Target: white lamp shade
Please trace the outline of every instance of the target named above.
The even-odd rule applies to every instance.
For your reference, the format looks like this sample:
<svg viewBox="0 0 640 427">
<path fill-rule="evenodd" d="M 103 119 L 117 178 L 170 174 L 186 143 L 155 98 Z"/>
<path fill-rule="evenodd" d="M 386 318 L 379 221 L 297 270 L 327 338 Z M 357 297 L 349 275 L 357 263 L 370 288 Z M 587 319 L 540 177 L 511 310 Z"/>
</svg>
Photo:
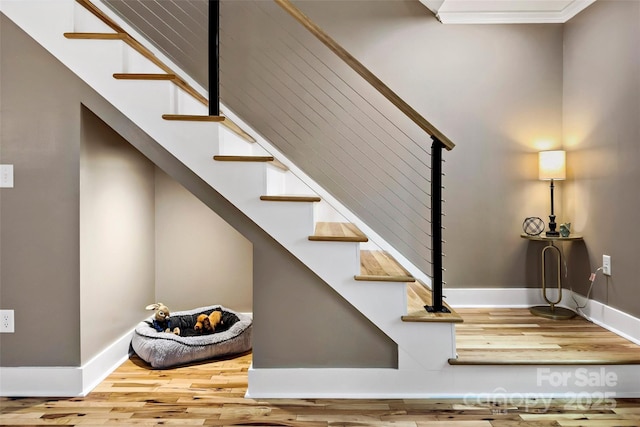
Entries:
<svg viewBox="0 0 640 427">
<path fill-rule="evenodd" d="M 539 153 L 539 180 L 564 180 L 566 177 L 566 153 L 562 150 L 556 150 L 554 151 L 543 151 Z"/>
</svg>

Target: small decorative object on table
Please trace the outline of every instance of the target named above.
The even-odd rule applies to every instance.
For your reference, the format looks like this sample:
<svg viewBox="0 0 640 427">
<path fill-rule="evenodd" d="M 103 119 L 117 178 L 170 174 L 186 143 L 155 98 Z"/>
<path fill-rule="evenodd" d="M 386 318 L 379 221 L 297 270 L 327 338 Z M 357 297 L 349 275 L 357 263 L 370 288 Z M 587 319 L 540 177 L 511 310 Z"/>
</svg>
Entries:
<svg viewBox="0 0 640 427">
<path fill-rule="evenodd" d="M 562 223 L 561 225 L 560 223 L 560 227 L 559 231 L 561 236 L 565 238 L 570 236 L 570 229 L 571 223 Z"/>
<path fill-rule="evenodd" d="M 545 223 L 541 218 L 537 217 L 529 217 L 524 220 L 523 225 L 523 230 L 527 235 L 532 236 L 536 236 L 542 233 L 545 227 Z"/>
</svg>

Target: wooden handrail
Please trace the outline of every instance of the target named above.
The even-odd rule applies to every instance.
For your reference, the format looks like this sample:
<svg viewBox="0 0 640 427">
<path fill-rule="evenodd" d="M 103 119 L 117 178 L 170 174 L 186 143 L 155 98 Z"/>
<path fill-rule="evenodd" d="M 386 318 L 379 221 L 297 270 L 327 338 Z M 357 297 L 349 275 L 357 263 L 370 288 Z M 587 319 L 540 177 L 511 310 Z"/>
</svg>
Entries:
<svg viewBox="0 0 640 427">
<path fill-rule="evenodd" d="M 165 64 L 143 45 L 136 40 L 130 35 L 120 26 L 106 15 L 92 3 L 88 0 L 75 0 L 104 23 L 116 32 L 123 41 L 165 72 L 176 76 L 172 81 L 187 93 L 204 105 L 208 107 L 209 101 L 182 78 L 177 75 L 172 69 Z M 256 142 L 255 139 L 227 117 L 225 117 L 225 121 L 220 122 L 231 130 L 250 142 Z"/>
<path fill-rule="evenodd" d="M 410 119 L 430 135 L 438 138 L 447 150 L 453 149 L 455 144 L 402 99 L 367 68 L 327 34 L 300 10 L 292 4 L 290 0 L 273 0 L 295 19 L 306 28 L 317 38 L 344 61 L 348 65 L 405 114 Z"/>
</svg>

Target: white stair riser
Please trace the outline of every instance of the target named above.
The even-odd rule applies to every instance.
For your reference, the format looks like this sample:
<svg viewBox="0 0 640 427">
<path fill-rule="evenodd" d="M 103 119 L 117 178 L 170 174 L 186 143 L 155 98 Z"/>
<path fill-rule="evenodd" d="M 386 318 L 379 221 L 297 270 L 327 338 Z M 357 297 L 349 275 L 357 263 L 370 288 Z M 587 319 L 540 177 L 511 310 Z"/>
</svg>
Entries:
<svg viewBox="0 0 640 427">
<path fill-rule="evenodd" d="M 87 33 L 91 32 L 98 33 L 114 33 L 114 30 L 106 24 L 102 22 L 96 22 L 96 17 L 89 11 L 78 3 L 76 2 L 70 3 L 66 2 L 73 8 L 73 19 L 66 31 L 70 32 Z"/>
<path fill-rule="evenodd" d="M 156 74 L 166 74 L 166 72 L 156 65 L 151 62 L 136 50 L 125 44 L 126 48 L 123 51 L 123 65 L 120 73 L 133 73 Z"/>
<path fill-rule="evenodd" d="M 144 114 L 155 119 L 161 119 L 163 114 L 171 114 L 171 92 L 174 86 L 171 82 L 167 81 L 145 80 L 119 80 L 112 78 L 104 82 L 104 86 L 110 86 L 117 96 L 127 96 L 124 102 L 128 105 L 130 109 L 145 109 Z"/>
<path fill-rule="evenodd" d="M 356 307 L 366 316 L 380 326 L 384 325 L 385 329 L 389 327 L 398 326 L 403 326 L 404 323 L 396 313 L 401 312 L 405 309 L 403 294 L 407 294 L 403 284 L 388 282 L 373 282 L 349 280 L 344 283 L 339 290 L 341 294 L 349 300 L 353 300 Z M 365 300 L 358 296 L 363 293 L 367 294 L 369 298 Z"/>
<path fill-rule="evenodd" d="M 244 141 L 240 138 L 236 137 L 231 131 L 221 126 L 220 129 L 220 143 L 219 154 L 228 155 L 240 155 L 247 156 L 254 155 L 253 151 L 252 144 Z"/>
<path fill-rule="evenodd" d="M 288 194 L 294 194 L 313 195 L 314 193 L 311 189 L 290 171 L 285 174 L 285 184 L 284 192 Z"/>
<path fill-rule="evenodd" d="M 260 196 L 264 194 L 266 187 L 266 164 L 262 162 L 238 162 L 214 161 L 215 164 L 206 166 L 207 170 L 202 172 L 206 181 L 238 207 L 244 210 L 249 209 L 256 210 L 260 209 Z"/>
<path fill-rule="evenodd" d="M 286 171 L 276 167 L 271 167 L 267 169 L 267 185 L 266 194 L 270 195 L 291 194 L 295 194 L 286 192 L 286 187 L 285 183 L 287 178 L 286 175 L 287 175 Z"/>
<path fill-rule="evenodd" d="M 331 206 L 325 201 L 324 201 L 315 205 L 315 217 L 317 222 L 349 222 L 341 215 Z"/>
<path fill-rule="evenodd" d="M 260 206 L 256 207 L 264 212 L 259 223 L 260 226 L 266 229 L 274 229 L 282 226 L 283 223 L 287 225 L 284 232 L 292 239 L 300 239 L 307 240 L 309 235 L 313 234 L 313 207 L 311 203 L 303 202 L 278 202 L 257 200 Z"/>
<path fill-rule="evenodd" d="M 174 95 L 172 101 L 172 114 L 191 115 L 209 115 L 209 108 L 176 85 L 175 84 L 173 90 Z"/>
</svg>

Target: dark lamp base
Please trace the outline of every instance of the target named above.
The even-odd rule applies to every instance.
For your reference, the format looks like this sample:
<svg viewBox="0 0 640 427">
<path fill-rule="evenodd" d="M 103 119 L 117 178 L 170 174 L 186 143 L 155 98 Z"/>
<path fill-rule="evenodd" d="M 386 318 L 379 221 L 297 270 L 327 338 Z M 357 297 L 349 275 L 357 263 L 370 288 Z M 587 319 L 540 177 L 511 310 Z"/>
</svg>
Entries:
<svg viewBox="0 0 640 427">
<path fill-rule="evenodd" d="M 576 316 L 575 312 L 569 309 L 563 307 L 551 306 L 536 306 L 530 308 L 531 314 L 542 317 L 555 320 L 567 320 L 572 318 Z"/>
<path fill-rule="evenodd" d="M 547 237 L 559 237 L 560 235 L 561 234 L 557 231 L 547 231 L 546 234 Z"/>
</svg>

